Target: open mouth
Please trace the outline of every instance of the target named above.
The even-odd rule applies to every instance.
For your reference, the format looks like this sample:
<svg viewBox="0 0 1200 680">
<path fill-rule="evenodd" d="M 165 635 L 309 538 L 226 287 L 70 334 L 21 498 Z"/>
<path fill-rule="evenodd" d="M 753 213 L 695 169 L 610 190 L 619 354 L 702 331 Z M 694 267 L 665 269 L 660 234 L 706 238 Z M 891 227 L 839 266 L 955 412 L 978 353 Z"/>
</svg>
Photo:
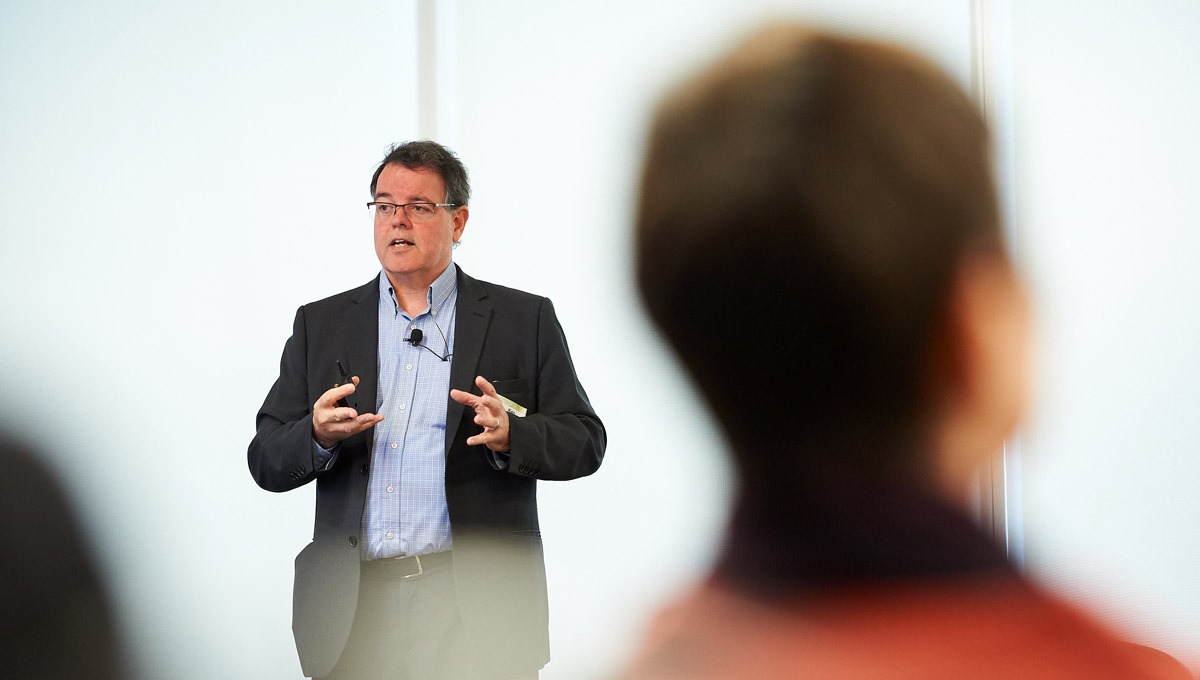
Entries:
<svg viewBox="0 0 1200 680">
<path fill-rule="evenodd" d="M 407 240 L 403 239 L 395 239 L 389 244 L 393 247 L 411 246 L 415 244 Z"/>
</svg>

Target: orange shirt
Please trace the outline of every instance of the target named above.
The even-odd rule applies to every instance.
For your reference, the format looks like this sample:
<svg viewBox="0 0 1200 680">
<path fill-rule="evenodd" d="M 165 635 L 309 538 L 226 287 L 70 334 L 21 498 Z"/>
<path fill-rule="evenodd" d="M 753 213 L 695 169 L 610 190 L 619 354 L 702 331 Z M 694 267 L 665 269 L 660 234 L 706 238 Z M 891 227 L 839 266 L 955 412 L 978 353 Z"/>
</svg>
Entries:
<svg viewBox="0 0 1200 680">
<path fill-rule="evenodd" d="M 649 631 L 645 647 L 622 680 L 710 680 L 803 678 L 807 680 L 1004 680 L 1140 679 L 1185 680 L 1194 677 L 1182 664 L 1162 652 L 1122 641 L 1074 609 L 1035 590 L 1017 577 L 989 576 L 840 589 L 796 603 L 755 601 L 715 582 L 705 585 L 660 615 Z"/>
</svg>

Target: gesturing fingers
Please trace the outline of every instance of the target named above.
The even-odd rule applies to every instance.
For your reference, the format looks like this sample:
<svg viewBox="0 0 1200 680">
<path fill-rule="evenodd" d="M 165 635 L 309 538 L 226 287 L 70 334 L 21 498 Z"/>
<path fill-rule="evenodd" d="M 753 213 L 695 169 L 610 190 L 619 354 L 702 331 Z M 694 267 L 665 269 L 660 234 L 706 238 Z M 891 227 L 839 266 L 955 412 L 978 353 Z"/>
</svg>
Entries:
<svg viewBox="0 0 1200 680">
<path fill-rule="evenodd" d="M 493 385 L 481 376 L 478 376 L 475 382 L 483 394 L 478 396 L 459 390 L 451 390 L 451 399 L 470 407 L 475 411 L 474 423 L 483 428 L 483 432 L 466 439 L 468 445 L 484 445 L 494 451 L 509 451 L 509 426 L 508 416 Z"/>
<path fill-rule="evenodd" d="M 330 408 L 334 408 L 338 406 L 338 402 L 344 399 L 355 392 L 358 381 L 357 377 L 354 377 L 352 382 L 345 383 L 326 391 L 318 400 L 314 405 L 314 409 L 321 407 Z"/>
<path fill-rule="evenodd" d="M 338 405 L 338 401 L 348 396 L 354 392 L 359 381 L 357 377 L 353 377 L 351 382 L 332 388 L 321 395 L 314 404 L 313 413 L 313 439 L 324 448 L 329 449 L 337 443 L 380 422 L 384 416 L 369 413 L 361 414 L 351 407 Z"/>
<path fill-rule="evenodd" d="M 493 385 L 482 376 L 477 376 L 475 381 L 477 386 L 480 388 L 484 395 L 498 400 L 498 394 Z"/>
</svg>

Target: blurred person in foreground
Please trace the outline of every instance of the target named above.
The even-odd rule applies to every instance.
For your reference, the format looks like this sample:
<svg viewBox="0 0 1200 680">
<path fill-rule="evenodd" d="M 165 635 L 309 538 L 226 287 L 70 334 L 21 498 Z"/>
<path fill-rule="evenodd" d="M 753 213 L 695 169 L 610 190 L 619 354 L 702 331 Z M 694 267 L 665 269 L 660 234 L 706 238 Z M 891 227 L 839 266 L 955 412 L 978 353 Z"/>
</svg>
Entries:
<svg viewBox="0 0 1200 680">
<path fill-rule="evenodd" d="M 0 437 L 0 570 L 0 677 L 27 680 L 113 680 L 127 677 L 119 634 L 106 589 L 87 550 L 77 522 L 59 482 L 34 453 L 13 442 Z"/>
<path fill-rule="evenodd" d="M 602 462 L 606 433 L 578 378 L 553 305 L 549 299 L 472 278 L 451 260 L 468 221 L 470 188 L 466 169 L 451 149 L 424 139 L 394 146 L 379 164 L 370 183 L 374 246 L 383 271 L 362 286 L 300 307 L 281 360 L 279 376 L 261 407 L 247 460 L 255 481 L 269 491 L 287 491 L 316 481 L 316 510 L 313 540 L 296 559 L 292 629 L 305 675 L 333 680 L 508 680 L 534 678 L 549 659 L 547 587 L 536 497 L 538 480 L 565 480 L 592 474 Z"/>
<path fill-rule="evenodd" d="M 1026 407 L 1031 343 L 1029 303 L 1006 250 L 990 170 L 988 134 L 974 106 L 950 79 L 922 59 L 894 47 L 814 33 L 798 26 L 766 29 L 663 101 L 649 137 L 636 230 L 636 272 L 648 312 L 681 358 L 727 433 L 741 484 L 721 555 L 709 580 L 661 615 L 625 678 L 1123 678 L 1190 677 L 1185 669 L 1167 655 L 1119 641 L 1099 625 L 1030 585 L 960 508 L 974 471 L 999 450 Z"/>
</svg>

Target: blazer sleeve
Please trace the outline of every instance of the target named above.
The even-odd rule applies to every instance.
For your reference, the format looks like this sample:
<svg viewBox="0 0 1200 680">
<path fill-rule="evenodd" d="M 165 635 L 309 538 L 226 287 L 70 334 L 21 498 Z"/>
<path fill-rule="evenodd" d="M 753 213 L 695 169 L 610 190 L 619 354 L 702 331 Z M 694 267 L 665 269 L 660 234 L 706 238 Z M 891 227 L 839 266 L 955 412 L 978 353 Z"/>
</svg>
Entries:
<svg viewBox="0 0 1200 680">
<path fill-rule="evenodd" d="M 266 490 L 279 492 L 294 489 L 311 481 L 332 465 L 323 465 L 320 471 L 316 467 L 313 452 L 312 425 L 312 411 L 308 386 L 308 340 L 306 327 L 305 308 L 301 307 L 297 312 L 291 337 L 287 341 L 281 358 L 279 376 L 269 392 L 256 417 L 256 433 L 248 448 L 248 463 L 251 474 L 259 486 Z"/>
<path fill-rule="evenodd" d="M 606 446 L 606 430 L 593 408 L 576 374 L 563 331 L 549 299 L 541 298 L 536 335 L 536 350 L 537 368 L 535 386 L 537 409 L 524 417 L 510 417 L 510 459 L 506 469 L 509 473 L 546 480 L 569 480 L 589 475 L 597 470 L 602 462 Z"/>
</svg>

